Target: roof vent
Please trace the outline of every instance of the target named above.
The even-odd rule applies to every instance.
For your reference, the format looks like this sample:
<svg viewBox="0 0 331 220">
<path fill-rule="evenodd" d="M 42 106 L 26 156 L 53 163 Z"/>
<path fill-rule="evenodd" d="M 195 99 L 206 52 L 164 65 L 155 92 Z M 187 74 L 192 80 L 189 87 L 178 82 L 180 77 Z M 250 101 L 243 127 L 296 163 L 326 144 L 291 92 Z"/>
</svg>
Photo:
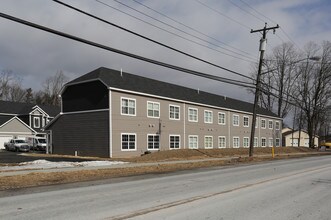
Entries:
<svg viewBox="0 0 331 220">
<path fill-rule="evenodd" d="M 224 96 L 224 100 L 228 99 L 226 98 L 228 97 Z"/>
<path fill-rule="evenodd" d="M 123 74 L 122 69 L 121 67 L 120 74 L 122 78 L 123 76 Z"/>
<path fill-rule="evenodd" d="M 198 87 L 197 93 L 200 94 L 200 89 Z"/>
</svg>

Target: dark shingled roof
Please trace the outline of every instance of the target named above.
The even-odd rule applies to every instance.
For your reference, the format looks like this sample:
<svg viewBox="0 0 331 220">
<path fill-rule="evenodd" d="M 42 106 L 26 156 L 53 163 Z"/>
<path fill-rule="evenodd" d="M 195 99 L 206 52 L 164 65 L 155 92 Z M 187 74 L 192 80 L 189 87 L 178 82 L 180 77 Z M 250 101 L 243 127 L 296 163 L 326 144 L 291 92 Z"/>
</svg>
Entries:
<svg viewBox="0 0 331 220">
<path fill-rule="evenodd" d="M 192 102 L 225 108 L 248 112 L 253 112 L 253 104 L 246 102 L 218 95 L 196 90 L 189 88 L 168 83 L 148 78 L 127 73 L 123 72 L 121 77 L 121 72 L 116 70 L 101 67 L 76 79 L 70 82 L 66 85 L 74 84 L 98 79 L 102 81 L 106 86 L 110 87 L 138 92 L 160 96 Z M 262 108 L 258 108 L 257 114 L 270 116 L 277 117 L 277 115 L 267 110 Z"/>
<path fill-rule="evenodd" d="M 0 115 L 0 126 L 1 126 L 8 121 L 14 117 L 14 116 Z"/>
<path fill-rule="evenodd" d="M 35 104 L 21 103 L 17 102 L 5 101 L 0 101 L 0 114 L 3 113 L 21 115 L 25 115 L 29 114 L 32 110 L 33 107 L 37 105 L 38 106 L 50 116 L 53 117 L 60 113 L 60 107 L 56 106 L 39 105 Z"/>
</svg>

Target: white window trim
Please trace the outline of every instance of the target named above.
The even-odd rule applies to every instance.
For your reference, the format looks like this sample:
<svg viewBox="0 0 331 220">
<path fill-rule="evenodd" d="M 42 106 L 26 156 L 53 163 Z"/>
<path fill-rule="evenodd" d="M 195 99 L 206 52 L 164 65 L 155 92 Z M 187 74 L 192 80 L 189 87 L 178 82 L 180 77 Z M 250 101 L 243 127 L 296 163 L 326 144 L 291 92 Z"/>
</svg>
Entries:
<svg viewBox="0 0 331 220">
<path fill-rule="evenodd" d="M 280 146 L 280 138 L 276 138 L 275 141 L 275 146 L 278 147 Z M 277 145 L 277 141 L 278 139 L 278 143 Z"/>
<path fill-rule="evenodd" d="M 261 147 L 266 147 L 267 143 L 267 139 L 265 137 L 261 137 Z M 263 143 L 262 139 L 263 140 L 265 140 L 265 145 L 264 146 L 262 145 Z"/>
<path fill-rule="evenodd" d="M 207 135 L 205 136 L 204 137 L 204 148 L 207 149 L 213 149 L 214 148 L 213 143 L 213 136 Z M 206 147 L 206 138 L 211 138 L 211 147 Z"/>
<path fill-rule="evenodd" d="M 169 120 L 180 120 L 180 106 L 178 105 L 169 104 Z M 170 107 L 178 107 L 179 111 L 178 112 L 178 119 L 176 118 L 171 118 L 170 115 L 171 117 L 170 111 Z"/>
<path fill-rule="evenodd" d="M 136 151 L 137 149 L 137 134 L 135 133 L 121 133 L 121 137 L 120 135 L 121 141 L 121 151 Z M 123 149 L 122 146 L 123 146 L 122 143 L 122 136 L 125 135 L 134 135 L 135 137 L 135 149 Z"/>
<path fill-rule="evenodd" d="M 136 100 L 137 99 L 125 97 L 121 97 L 120 109 L 121 115 L 130 116 L 136 116 L 137 111 L 136 104 L 137 106 Z M 127 99 L 129 103 L 130 100 L 135 102 L 134 103 L 135 105 L 134 104 L 135 113 L 133 114 L 129 114 L 129 110 L 127 114 L 123 113 L 122 110 L 122 103 L 123 99 Z"/>
<path fill-rule="evenodd" d="M 280 130 L 280 122 L 279 121 L 275 121 L 275 128 L 276 130 Z M 277 124 L 279 125 L 277 126 Z M 278 128 L 277 127 L 278 127 Z"/>
<path fill-rule="evenodd" d="M 208 110 L 204 110 L 204 123 L 211 124 L 213 123 L 213 111 Z M 206 119 L 205 115 L 206 116 L 205 114 L 207 113 L 211 113 L 211 122 L 207 122 Z"/>
<path fill-rule="evenodd" d="M 191 122 L 198 122 L 198 108 L 194 108 L 190 107 L 188 109 L 188 121 Z M 197 115 L 197 119 L 195 120 L 190 120 L 190 110 L 196 110 Z"/>
<path fill-rule="evenodd" d="M 238 136 L 234 136 L 233 139 L 232 147 L 234 148 L 239 148 L 240 146 L 240 138 Z M 235 147 L 234 142 L 235 139 L 238 139 L 238 145 L 239 146 Z"/>
<path fill-rule="evenodd" d="M 266 123 L 266 119 L 261 119 L 261 125 L 261 129 L 266 129 L 266 125 L 267 127 Z M 263 125 L 262 121 L 264 121 L 264 128 L 262 125 Z"/>
<path fill-rule="evenodd" d="M 243 127 L 249 127 L 249 117 L 247 116 L 243 116 Z M 245 125 L 245 121 L 246 117 L 248 120 L 248 125 Z"/>
<path fill-rule="evenodd" d="M 188 138 L 188 145 L 189 149 L 198 149 L 199 147 L 199 139 L 198 135 L 189 135 Z M 195 148 L 191 148 L 190 145 L 191 141 L 190 143 L 190 138 L 196 138 L 197 140 L 197 147 Z"/>
<path fill-rule="evenodd" d="M 147 146 L 147 150 L 153 151 L 157 151 L 160 150 L 160 135 L 158 134 L 147 134 Z M 150 149 L 149 147 L 148 149 L 149 144 L 148 146 L 149 142 L 148 137 L 150 136 L 159 136 L 159 148 L 155 149 L 157 148 Z"/>
<path fill-rule="evenodd" d="M 34 129 L 35 128 L 40 128 L 40 118 L 39 117 L 35 117 L 34 115 L 33 120 Z M 36 126 L 36 121 L 38 121 L 38 126 Z"/>
<path fill-rule="evenodd" d="M 271 147 L 273 147 L 274 143 L 273 140 L 274 142 L 273 138 L 269 138 L 268 141 L 268 146 Z M 270 141 L 272 141 L 272 145 L 270 146 Z"/>
<path fill-rule="evenodd" d="M 160 112 L 161 107 L 159 102 L 149 101 L 147 101 L 147 117 L 150 118 L 160 118 Z M 159 106 L 159 110 L 158 108 L 159 114 L 159 116 L 155 117 L 156 116 L 149 116 L 148 113 L 148 109 L 149 111 L 148 106 L 149 104 L 153 104 L 151 105 L 158 104 Z M 154 114 L 154 110 L 152 109 L 153 110 L 153 114 Z"/>
<path fill-rule="evenodd" d="M 181 149 L 181 136 L 176 134 L 169 134 L 169 148 L 170 150 L 174 150 Z M 171 140 L 170 140 L 172 135 L 173 136 L 179 137 L 179 148 L 171 148 L 170 146 Z"/>
<path fill-rule="evenodd" d="M 226 136 L 218 136 L 218 148 L 226 148 Z M 224 147 L 221 147 L 220 144 L 220 138 L 224 138 L 225 142 L 224 145 L 225 143 Z"/>
<path fill-rule="evenodd" d="M 218 124 L 222 125 L 226 125 L 226 114 L 223 112 L 218 112 Z M 224 115 L 224 123 L 220 123 L 220 115 Z"/>
<path fill-rule="evenodd" d="M 269 130 L 273 129 L 273 124 L 273 120 L 268 120 L 268 129 L 271 129 Z M 271 124 L 272 126 L 270 128 L 270 122 L 272 122 Z"/>
<path fill-rule="evenodd" d="M 259 138 L 258 137 L 254 137 L 254 144 L 253 142 L 254 147 L 258 147 L 259 145 Z M 256 139 L 256 143 L 255 145 L 255 141 Z"/>
<path fill-rule="evenodd" d="M 239 115 L 235 114 L 233 114 L 232 117 L 232 122 L 233 126 L 239 126 L 240 124 L 240 119 Z M 234 124 L 234 117 L 237 117 L 238 119 L 238 124 Z"/>
<path fill-rule="evenodd" d="M 249 148 L 250 142 L 250 138 L 248 137 L 243 137 L 243 146 L 245 148 Z M 245 144 L 244 146 L 245 142 L 244 140 L 247 139 L 248 140 L 248 144 L 246 147 Z"/>
</svg>

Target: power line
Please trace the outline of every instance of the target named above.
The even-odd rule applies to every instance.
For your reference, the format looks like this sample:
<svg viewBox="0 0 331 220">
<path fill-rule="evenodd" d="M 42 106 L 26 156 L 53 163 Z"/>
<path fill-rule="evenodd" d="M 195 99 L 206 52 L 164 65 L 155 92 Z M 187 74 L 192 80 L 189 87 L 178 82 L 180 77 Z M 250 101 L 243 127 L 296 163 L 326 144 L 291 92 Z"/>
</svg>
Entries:
<svg viewBox="0 0 331 220">
<path fill-rule="evenodd" d="M 207 4 L 202 2 L 199 0 L 194 0 L 198 3 L 211 10 L 224 17 L 232 21 L 249 30 L 250 30 L 252 29 L 248 26 L 228 16 L 216 9 L 207 5 Z"/>
<path fill-rule="evenodd" d="M 202 32 L 197 29 L 196 29 L 191 26 L 184 24 L 184 23 L 177 20 L 161 12 L 156 10 L 157 9 L 151 8 L 151 7 L 136 0 L 131 0 L 142 6 L 164 17 L 170 20 L 187 28 L 195 32 L 211 39 L 215 41 L 225 45 L 231 48 L 246 54 L 254 56 L 253 55 L 249 53 L 237 48 L 230 45 L 213 37 Z"/>
<path fill-rule="evenodd" d="M 178 49 L 174 48 L 162 43 L 142 35 L 125 28 L 124 28 L 121 26 L 115 24 L 96 16 L 91 14 L 72 6 L 62 2 L 58 0 L 52 0 L 55 2 L 64 6 L 93 18 L 100 21 L 113 26 L 120 29 L 130 33 L 134 35 L 142 38 L 146 40 L 150 41 L 159 45 L 187 56 L 191 58 L 195 59 L 210 65 L 232 73 L 243 77 L 246 78 L 251 79 L 251 78 L 247 76 L 229 69 L 213 63 L 203 59 L 190 54 L 182 51 Z"/>
<path fill-rule="evenodd" d="M 197 71 L 192 70 L 177 66 L 162 62 L 148 58 L 117 49 L 101 44 L 91 41 L 72 35 L 62 32 L 43 26 L 15 17 L 0 12 L 0 17 L 22 24 L 28 26 L 50 33 L 66 38 L 82 43 L 99 48 L 116 53 L 146 62 L 161 66 L 171 69 L 202 77 L 230 84 L 248 88 L 255 88 L 255 86 L 249 83 L 217 76 Z"/>
<path fill-rule="evenodd" d="M 265 22 L 265 21 L 252 13 L 248 11 L 232 1 L 233 0 L 228 0 L 229 2 L 241 10 L 254 17 L 259 20 L 263 22 Z"/>
<path fill-rule="evenodd" d="M 111 8 L 127 15 L 133 18 L 143 22 L 154 27 L 171 34 L 198 45 L 215 51 L 228 56 L 248 62 L 253 62 L 256 60 L 252 58 L 242 54 L 235 52 L 206 40 L 202 38 L 198 37 L 180 29 L 168 24 L 167 23 L 155 18 L 140 11 L 119 1 L 115 0 L 112 1 L 114 1 L 143 15 L 154 20 L 174 29 L 180 32 L 190 36 L 201 41 L 206 42 L 206 43 L 222 49 L 238 55 L 246 58 L 246 59 L 218 50 L 209 46 L 207 46 L 198 42 L 182 36 L 153 24 L 142 19 L 125 12 L 106 3 L 100 0 L 94 0 L 97 2 Z M 249 59 L 251 60 L 246 60 Z"/>
</svg>

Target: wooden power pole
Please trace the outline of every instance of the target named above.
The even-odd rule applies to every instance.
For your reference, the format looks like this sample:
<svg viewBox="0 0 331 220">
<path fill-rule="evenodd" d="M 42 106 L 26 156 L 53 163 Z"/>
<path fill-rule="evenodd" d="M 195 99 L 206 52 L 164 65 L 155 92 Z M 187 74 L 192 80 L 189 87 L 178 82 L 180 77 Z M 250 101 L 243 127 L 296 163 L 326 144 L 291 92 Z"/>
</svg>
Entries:
<svg viewBox="0 0 331 220">
<path fill-rule="evenodd" d="M 262 37 L 260 41 L 260 47 L 259 49 L 260 53 L 260 57 L 258 71 L 256 82 L 256 87 L 254 103 L 253 108 L 253 114 L 251 130 L 250 144 L 249 151 L 249 157 L 253 157 L 254 145 L 255 133 L 256 119 L 256 115 L 259 98 L 260 90 L 260 80 L 263 62 L 264 53 L 266 48 L 266 37 L 267 31 L 272 30 L 275 32 L 275 29 L 279 28 L 279 25 L 278 25 L 274 27 L 267 27 L 267 23 L 265 23 L 265 25 L 263 29 L 255 30 L 251 30 L 250 34 L 251 33 L 260 32 L 262 33 Z"/>
</svg>

